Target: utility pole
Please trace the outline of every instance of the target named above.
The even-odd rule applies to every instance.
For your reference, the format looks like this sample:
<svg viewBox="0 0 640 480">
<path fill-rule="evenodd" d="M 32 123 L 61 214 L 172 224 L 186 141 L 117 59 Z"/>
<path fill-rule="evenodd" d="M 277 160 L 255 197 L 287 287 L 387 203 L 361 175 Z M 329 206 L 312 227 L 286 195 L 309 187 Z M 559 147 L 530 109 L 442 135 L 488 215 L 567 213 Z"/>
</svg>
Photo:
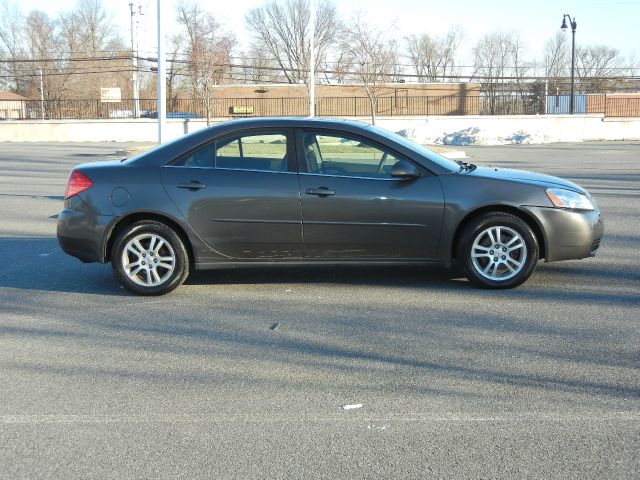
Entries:
<svg viewBox="0 0 640 480">
<path fill-rule="evenodd" d="M 40 67 L 40 98 L 41 116 L 41 120 L 45 120 L 46 116 L 45 113 L 44 92 L 43 70 Z"/>
<path fill-rule="evenodd" d="M 316 9 L 315 0 L 310 0 L 309 4 L 310 6 L 309 18 L 310 44 L 309 71 L 309 117 L 315 117 L 315 49 L 314 40 L 316 25 Z"/>
<path fill-rule="evenodd" d="M 158 143 L 162 143 L 166 121 L 166 63 L 165 46 L 164 29 L 162 24 L 161 9 L 161 0 L 157 0 L 157 23 L 158 41 L 157 50 L 158 58 L 157 81 L 157 102 L 158 124 Z"/>
<path fill-rule="evenodd" d="M 131 39 L 132 61 L 132 80 L 133 102 L 133 118 L 139 118 L 140 114 L 139 95 L 138 72 L 138 51 L 137 30 L 138 20 L 134 20 L 134 15 L 142 15 L 141 6 L 136 5 L 132 2 L 129 3 L 131 18 Z"/>
</svg>

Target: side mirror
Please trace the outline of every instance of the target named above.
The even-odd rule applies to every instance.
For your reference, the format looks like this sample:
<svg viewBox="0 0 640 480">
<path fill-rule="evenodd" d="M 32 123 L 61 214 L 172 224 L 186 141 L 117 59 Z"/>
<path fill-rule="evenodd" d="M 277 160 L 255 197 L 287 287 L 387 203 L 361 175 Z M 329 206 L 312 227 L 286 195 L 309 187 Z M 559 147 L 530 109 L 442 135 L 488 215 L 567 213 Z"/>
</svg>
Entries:
<svg viewBox="0 0 640 480">
<path fill-rule="evenodd" d="M 405 160 L 400 160 L 392 166 L 390 175 L 393 177 L 405 179 L 413 179 L 421 177 L 421 173 L 417 166 L 412 163 Z"/>
</svg>

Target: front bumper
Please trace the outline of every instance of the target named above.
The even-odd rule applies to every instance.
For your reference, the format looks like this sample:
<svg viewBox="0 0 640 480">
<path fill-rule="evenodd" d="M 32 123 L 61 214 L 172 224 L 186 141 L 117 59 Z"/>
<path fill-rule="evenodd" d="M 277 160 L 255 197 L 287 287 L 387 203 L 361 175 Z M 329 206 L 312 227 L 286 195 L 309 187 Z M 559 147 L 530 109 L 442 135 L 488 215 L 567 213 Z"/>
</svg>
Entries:
<svg viewBox="0 0 640 480">
<path fill-rule="evenodd" d="M 533 207 L 526 207 L 527 211 L 536 218 L 543 233 L 545 242 L 545 260 L 549 262 L 562 260 L 579 259 L 594 256 L 600 244 L 604 231 L 604 223 L 598 210 L 590 211 L 574 211 L 555 208 Z"/>
<path fill-rule="evenodd" d="M 62 250 L 86 263 L 93 262 L 105 263 L 105 244 L 104 240 L 106 234 L 117 217 L 99 215 L 77 196 L 68 199 L 63 210 L 59 213 L 57 227 L 57 236 L 59 244 Z"/>
</svg>

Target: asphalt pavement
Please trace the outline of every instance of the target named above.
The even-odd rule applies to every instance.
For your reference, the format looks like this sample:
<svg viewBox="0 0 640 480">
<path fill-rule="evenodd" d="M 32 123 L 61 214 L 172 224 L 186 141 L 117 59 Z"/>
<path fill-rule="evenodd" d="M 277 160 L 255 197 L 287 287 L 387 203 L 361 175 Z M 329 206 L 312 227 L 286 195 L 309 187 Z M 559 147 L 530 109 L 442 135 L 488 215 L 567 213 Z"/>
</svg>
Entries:
<svg viewBox="0 0 640 480">
<path fill-rule="evenodd" d="M 441 268 L 290 268 L 225 270 L 193 274 L 184 286 L 161 298 L 132 297 L 116 283 L 109 265 L 84 264 L 60 251 L 54 232 L 68 173 L 78 163 L 116 158 L 135 144 L 0 143 L 0 479 L 148 478 L 159 479 L 348 478 L 638 478 L 640 459 L 640 141 L 493 147 L 463 147 L 471 162 L 526 169 L 567 177 L 592 191 L 605 218 L 605 238 L 595 259 L 542 264 L 523 286 L 506 292 L 477 290 L 457 272 Z"/>
</svg>

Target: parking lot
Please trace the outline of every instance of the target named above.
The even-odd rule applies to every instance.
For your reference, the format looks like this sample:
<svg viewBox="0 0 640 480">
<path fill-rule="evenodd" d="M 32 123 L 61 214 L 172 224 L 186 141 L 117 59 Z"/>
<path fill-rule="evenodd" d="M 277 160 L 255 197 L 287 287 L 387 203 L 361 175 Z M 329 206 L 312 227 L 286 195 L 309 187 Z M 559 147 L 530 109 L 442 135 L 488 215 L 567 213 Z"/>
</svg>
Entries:
<svg viewBox="0 0 640 480">
<path fill-rule="evenodd" d="M 197 273 L 171 295 L 155 298 L 134 297 L 118 286 L 108 265 L 84 264 L 60 251 L 55 238 L 56 220 L 69 171 L 76 163 L 118 158 L 133 144 L 0 144 L 0 478 L 537 478 L 638 478 L 640 456 L 640 142 L 490 147 L 464 147 L 470 162 L 538 171 L 569 178 L 587 188 L 599 202 L 605 221 L 605 237 L 596 258 L 540 265 L 526 284 L 509 291 L 483 291 L 472 286 L 458 272 L 441 268 L 291 268 L 226 270 Z"/>
</svg>

